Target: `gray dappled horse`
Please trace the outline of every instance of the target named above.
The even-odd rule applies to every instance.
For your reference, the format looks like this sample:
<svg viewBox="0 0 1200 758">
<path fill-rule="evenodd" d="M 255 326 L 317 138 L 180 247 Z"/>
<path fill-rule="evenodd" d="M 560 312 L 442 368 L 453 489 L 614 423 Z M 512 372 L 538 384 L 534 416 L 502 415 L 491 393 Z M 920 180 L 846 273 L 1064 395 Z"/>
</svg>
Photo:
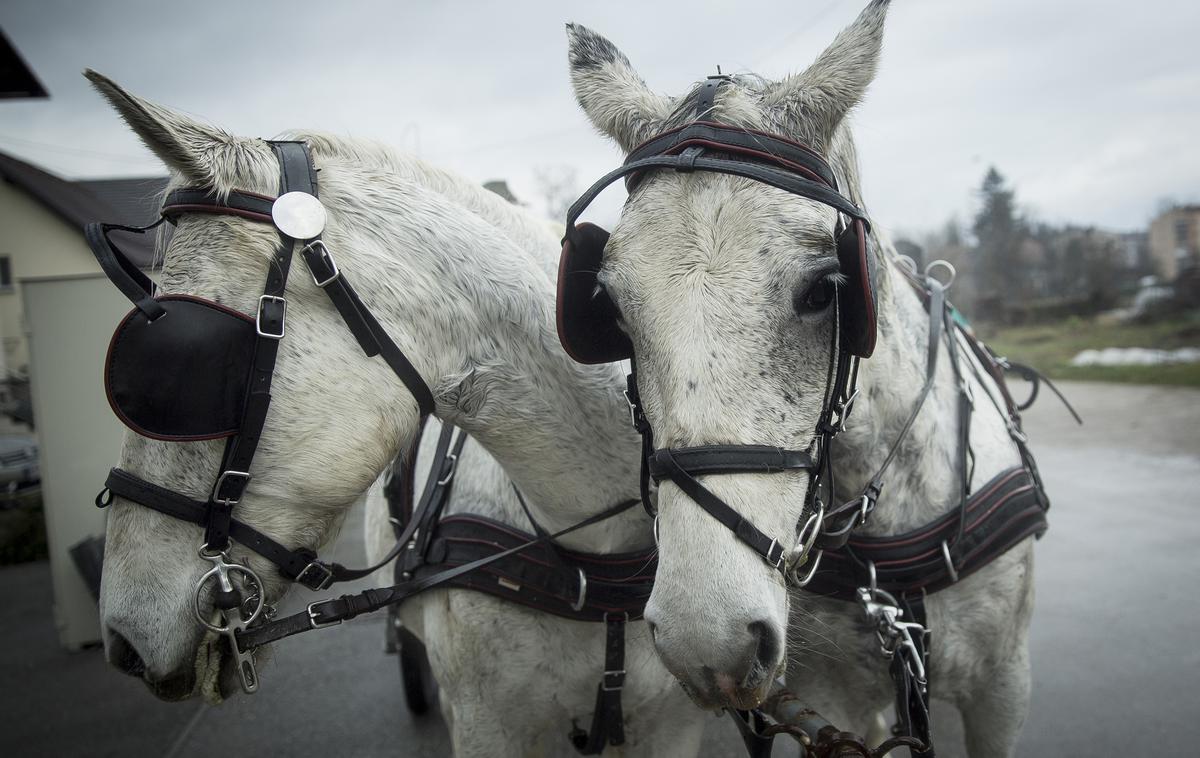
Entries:
<svg viewBox="0 0 1200 758">
<path fill-rule="evenodd" d="M 638 388 L 656 448 L 759 444 L 812 451 L 831 379 L 831 339 L 839 339 L 836 288 L 860 286 L 839 273 L 836 233 L 843 222 L 831 206 L 766 183 L 695 168 L 657 171 L 640 176 L 605 247 L 597 280 L 636 356 Z M 700 706 L 753 708 L 781 672 L 799 699 L 839 725 L 863 730 L 893 698 L 887 667 L 857 605 L 788 588 L 784 576 L 670 479 L 661 480 L 657 503 L 660 564 L 647 612 L 661 657 Z M 898 441 L 877 506 L 855 533 L 866 537 L 902 534 L 957 510 L 964 476 L 973 490 L 1024 462 L 999 389 L 954 329 L 942 329 L 930 394 L 919 404 L 927 370 L 931 317 L 922 304 L 922 289 L 911 286 L 890 244 L 876 226 L 866 246 L 875 274 L 877 337 L 873 355 L 859 365 L 857 399 L 850 425 L 831 443 L 839 503 L 863 490 Z M 568 26 L 570 74 L 578 102 L 597 128 L 628 152 L 663 132 L 700 120 L 782 136 L 825 155 L 846 201 L 864 207 L 848 113 L 860 101 L 876 70 L 888 2 L 875 0 L 806 70 L 778 81 L 738 74 L 675 98 L 654 93 L 612 43 L 582 26 Z M 982 569 L 927 597 L 925 604 L 932 636 L 931 691 L 960 707 L 972 758 L 1010 756 L 1028 708 L 1030 688 L 1027 630 L 1033 607 L 1033 539 L 1024 539 Z M 704 475 L 702 484 L 740 517 L 790 551 L 807 517 L 808 471 Z M 966 394 L 976 398 L 969 429 L 970 470 L 958 439 L 960 401 Z M 906 435 L 901 433 L 914 407 L 921 407 Z"/>
</svg>

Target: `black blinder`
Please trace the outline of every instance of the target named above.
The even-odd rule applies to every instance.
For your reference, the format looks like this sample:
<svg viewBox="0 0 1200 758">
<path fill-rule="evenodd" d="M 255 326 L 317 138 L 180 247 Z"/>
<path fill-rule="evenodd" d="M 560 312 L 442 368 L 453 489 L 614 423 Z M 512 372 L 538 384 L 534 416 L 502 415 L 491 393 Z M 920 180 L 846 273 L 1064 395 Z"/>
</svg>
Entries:
<svg viewBox="0 0 1200 758">
<path fill-rule="evenodd" d="M 874 259 L 867 250 L 867 231 L 861 219 L 850 219 L 849 224 L 842 229 L 837 242 L 840 271 L 846 277 L 847 282 L 841 293 L 845 303 L 840 312 L 840 338 L 843 349 L 850 354 L 864 358 L 870 357 L 875 347 L 877 328 L 875 283 L 876 279 Z"/>
<path fill-rule="evenodd" d="M 628 337 L 617 324 L 618 310 L 608 294 L 600 285 L 597 278 L 609 233 L 591 223 L 582 223 L 570 229 L 564 240 L 558 273 L 556 322 L 561 344 L 567 354 L 579 363 L 590 364 L 615 362 L 632 357 L 632 346 Z"/>
<path fill-rule="evenodd" d="M 257 336 L 254 319 L 211 301 L 187 295 L 170 295 L 155 299 L 162 306 L 163 314 L 151 321 L 142 310 L 135 308 L 118 324 L 110 343 L 105 368 L 105 391 L 113 411 L 128 428 L 143 436 L 165 441 L 194 441 L 228 437 L 238 433 Z"/>
</svg>

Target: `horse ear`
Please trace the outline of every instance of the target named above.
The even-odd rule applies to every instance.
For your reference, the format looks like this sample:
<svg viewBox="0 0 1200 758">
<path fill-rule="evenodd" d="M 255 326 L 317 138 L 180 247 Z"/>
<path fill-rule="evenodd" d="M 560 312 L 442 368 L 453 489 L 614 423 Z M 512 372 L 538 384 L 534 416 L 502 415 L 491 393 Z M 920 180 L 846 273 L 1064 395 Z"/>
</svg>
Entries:
<svg viewBox="0 0 1200 758">
<path fill-rule="evenodd" d="M 567 29 L 569 47 L 568 54 L 571 81 L 578 102 L 597 129 L 614 140 L 628 152 L 654 134 L 663 120 L 672 112 L 672 101 L 669 97 L 653 93 L 633 68 L 626 56 L 604 37 L 581 25 L 569 23 Z"/>
<path fill-rule="evenodd" d="M 169 166 L 177 170 L 190 179 L 205 184 L 211 183 L 214 177 L 214 147 L 234 146 L 239 140 L 222 130 L 134 95 L 100 73 L 87 68 L 84 75 L 154 153 Z"/>
<path fill-rule="evenodd" d="M 763 98 L 764 106 L 782 108 L 784 120 L 807 138 L 823 146 L 828 145 L 833 134 L 847 113 L 859 103 L 875 75 L 881 49 L 884 23 L 890 0 L 873 0 L 860 14 L 806 70 L 769 87 Z"/>
</svg>

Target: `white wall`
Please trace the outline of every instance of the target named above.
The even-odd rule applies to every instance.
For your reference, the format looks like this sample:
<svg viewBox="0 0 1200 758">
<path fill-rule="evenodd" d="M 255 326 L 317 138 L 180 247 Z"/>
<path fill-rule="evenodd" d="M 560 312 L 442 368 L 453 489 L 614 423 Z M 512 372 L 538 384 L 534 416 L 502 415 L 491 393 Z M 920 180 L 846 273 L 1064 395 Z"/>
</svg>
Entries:
<svg viewBox="0 0 1200 758">
<path fill-rule="evenodd" d="M 132 306 L 102 274 L 20 280 L 28 336 L 32 397 L 39 447 L 44 502 L 54 593 L 54 614 L 62 644 L 71 650 L 100 639 L 97 609 L 67 550 L 85 537 L 104 534 L 104 514 L 93 502 L 108 472 L 118 459 L 124 430 L 108 406 L 102 383 L 103 364 L 111 332 Z"/>
<path fill-rule="evenodd" d="M 22 190 L 6 182 L 0 181 L 0 255 L 10 256 L 13 282 L 23 279 L 53 277 L 99 272 L 100 268 L 87 246 L 81 230 L 71 225 Z M 0 337 L 7 369 L 19 374 L 28 362 L 27 346 L 23 336 L 28 327 L 21 322 L 23 312 L 19 286 L 8 290 L 0 290 Z"/>
</svg>

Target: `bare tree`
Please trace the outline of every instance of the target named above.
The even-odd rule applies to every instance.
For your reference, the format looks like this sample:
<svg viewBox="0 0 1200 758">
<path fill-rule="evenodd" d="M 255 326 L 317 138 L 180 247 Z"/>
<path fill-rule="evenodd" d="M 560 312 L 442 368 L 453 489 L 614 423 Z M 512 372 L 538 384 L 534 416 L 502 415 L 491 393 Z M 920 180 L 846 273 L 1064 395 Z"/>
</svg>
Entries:
<svg viewBox="0 0 1200 758">
<path fill-rule="evenodd" d="M 542 198 L 546 212 L 554 220 L 563 221 L 571 204 L 579 194 L 577 179 L 578 172 L 575 167 L 563 164 L 549 165 L 534 168 L 534 177 L 538 194 Z"/>
</svg>

